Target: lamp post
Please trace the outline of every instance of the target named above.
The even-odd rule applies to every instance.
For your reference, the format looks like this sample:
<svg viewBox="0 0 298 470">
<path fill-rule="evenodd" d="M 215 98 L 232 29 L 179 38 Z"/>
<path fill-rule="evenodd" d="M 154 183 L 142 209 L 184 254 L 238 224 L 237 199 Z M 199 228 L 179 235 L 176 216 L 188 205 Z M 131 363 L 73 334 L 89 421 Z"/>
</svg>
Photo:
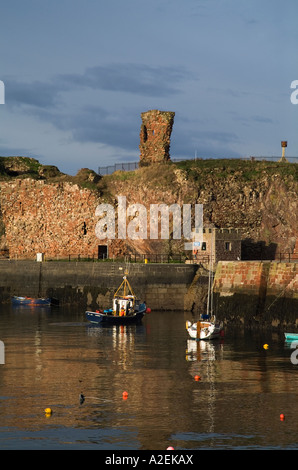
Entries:
<svg viewBox="0 0 298 470">
<path fill-rule="evenodd" d="M 287 162 L 287 159 L 285 157 L 285 149 L 287 146 L 287 141 L 281 141 L 282 153 L 282 158 L 278 161 L 281 162 Z"/>
</svg>

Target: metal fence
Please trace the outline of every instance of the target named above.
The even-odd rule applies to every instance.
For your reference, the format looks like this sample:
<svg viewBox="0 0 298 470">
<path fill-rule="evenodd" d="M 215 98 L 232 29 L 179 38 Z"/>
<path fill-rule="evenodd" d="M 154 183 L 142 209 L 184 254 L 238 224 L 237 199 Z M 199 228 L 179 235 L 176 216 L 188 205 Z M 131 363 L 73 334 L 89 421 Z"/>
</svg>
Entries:
<svg viewBox="0 0 298 470">
<path fill-rule="evenodd" d="M 78 262 L 116 262 L 139 263 L 185 263 L 186 261 L 192 263 L 209 263 L 211 257 L 207 254 L 193 256 L 191 253 L 188 257 L 184 254 L 171 254 L 149 253 L 140 254 L 138 253 L 134 253 L 123 256 L 108 258 L 104 257 L 99 259 L 97 255 L 90 256 L 86 256 L 83 254 L 71 254 L 66 257 L 44 257 L 44 261 L 55 261 Z M 291 253 L 287 252 L 285 253 L 277 253 L 271 257 L 259 255 L 259 256 L 243 258 L 238 261 L 255 261 L 298 262 L 298 253 Z M 217 263 L 221 259 L 216 259 Z"/>
<path fill-rule="evenodd" d="M 284 159 L 280 156 L 252 156 L 248 157 L 245 157 L 241 158 L 241 159 L 253 161 L 272 161 L 276 162 L 293 163 L 298 163 L 298 157 L 292 156 L 286 156 Z"/>
<path fill-rule="evenodd" d="M 275 256 L 274 260 L 276 261 L 297 262 L 298 262 L 298 253 L 277 253 Z"/>
<path fill-rule="evenodd" d="M 171 255 L 167 254 L 153 254 L 149 253 L 143 254 L 135 253 L 133 254 L 129 254 L 124 256 L 108 258 L 104 257 L 99 259 L 97 255 L 90 256 L 86 256 L 82 254 L 71 254 L 66 257 L 46 257 L 45 255 L 44 261 L 49 262 L 55 261 L 76 262 L 116 262 L 139 263 L 185 263 L 187 257 L 182 254 L 175 254 Z"/>
<path fill-rule="evenodd" d="M 139 162 L 127 162 L 125 163 L 117 163 L 113 165 L 106 166 L 102 166 L 98 167 L 98 174 L 102 175 L 102 176 L 106 175 L 110 175 L 116 171 L 132 171 L 139 168 Z M 277 162 L 282 161 L 290 163 L 298 163 L 298 157 L 292 156 L 286 156 L 284 161 L 281 156 L 251 156 L 247 157 L 240 157 L 236 159 L 243 160 L 254 162 L 255 161 L 268 161 Z M 203 158 L 195 157 L 197 158 L 181 159 L 172 158 L 171 161 L 175 163 L 191 160 L 197 161 L 202 160 L 220 160 L 220 158 L 211 158 L 207 157 Z M 223 159 L 234 159 L 236 158 L 228 158 L 224 157 Z"/>
<path fill-rule="evenodd" d="M 138 168 L 139 166 L 139 162 L 129 162 L 127 163 L 116 163 L 116 164 L 104 167 L 98 167 L 98 174 L 102 175 L 102 176 L 111 174 L 115 172 L 116 171 L 132 171 Z"/>
</svg>

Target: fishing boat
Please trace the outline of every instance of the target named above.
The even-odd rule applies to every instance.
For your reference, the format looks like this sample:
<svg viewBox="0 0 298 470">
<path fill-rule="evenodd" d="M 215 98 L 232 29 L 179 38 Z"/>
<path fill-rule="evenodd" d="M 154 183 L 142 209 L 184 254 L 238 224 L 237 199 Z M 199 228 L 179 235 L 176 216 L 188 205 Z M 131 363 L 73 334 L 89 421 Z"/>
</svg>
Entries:
<svg viewBox="0 0 298 470">
<path fill-rule="evenodd" d="M 208 289 L 207 306 L 207 310 L 206 314 L 202 314 L 199 320 L 194 322 L 186 321 L 186 329 L 189 335 L 192 339 L 201 340 L 209 340 L 217 338 L 223 336 L 223 324 L 216 321 L 216 317 L 213 314 L 213 278 L 212 255 L 212 242 L 211 245 L 211 250 L 209 270 Z"/>
<path fill-rule="evenodd" d="M 148 310 L 145 302 L 141 303 L 134 293 L 126 276 L 124 276 L 121 284 L 114 295 L 112 308 L 104 310 L 89 311 L 85 311 L 87 320 L 93 323 L 101 323 L 103 322 L 115 324 L 124 324 L 135 323 L 142 320 L 143 317 Z"/>
<path fill-rule="evenodd" d="M 284 333 L 285 337 L 285 340 L 288 341 L 298 341 L 298 333 Z"/>
<path fill-rule="evenodd" d="M 15 305 L 37 306 L 49 306 L 53 304 L 53 302 L 51 298 L 34 298 L 23 296 L 13 296 L 12 299 L 12 303 Z"/>
</svg>

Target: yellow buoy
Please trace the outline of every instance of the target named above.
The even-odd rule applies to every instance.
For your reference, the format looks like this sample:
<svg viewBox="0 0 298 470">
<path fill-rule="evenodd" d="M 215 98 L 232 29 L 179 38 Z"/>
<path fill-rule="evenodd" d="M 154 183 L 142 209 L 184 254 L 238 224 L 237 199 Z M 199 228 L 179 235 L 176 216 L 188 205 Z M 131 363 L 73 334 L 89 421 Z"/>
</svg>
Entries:
<svg viewBox="0 0 298 470">
<path fill-rule="evenodd" d="M 269 345 L 268 344 L 264 344 L 263 347 L 264 349 L 268 349 L 269 347 Z"/>
<path fill-rule="evenodd" d="M 47 408 L 44 410 L 46 415 L 51 415 L 52 413 L 52 409 L 51 408 Z"/>
</svg>

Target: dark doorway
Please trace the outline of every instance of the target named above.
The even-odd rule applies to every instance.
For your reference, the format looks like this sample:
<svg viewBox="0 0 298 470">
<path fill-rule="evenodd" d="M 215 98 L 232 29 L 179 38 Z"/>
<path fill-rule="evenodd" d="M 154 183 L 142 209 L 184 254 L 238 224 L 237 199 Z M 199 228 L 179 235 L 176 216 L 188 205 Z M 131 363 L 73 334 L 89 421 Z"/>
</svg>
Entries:
<svg viewBox="0 0 298 470">
<path fill-rule="evenodd" d="M 98 259 L 106 259 L 108 255 L 108 249 L 107 245 L 98 245 Z"/>
</svg>

